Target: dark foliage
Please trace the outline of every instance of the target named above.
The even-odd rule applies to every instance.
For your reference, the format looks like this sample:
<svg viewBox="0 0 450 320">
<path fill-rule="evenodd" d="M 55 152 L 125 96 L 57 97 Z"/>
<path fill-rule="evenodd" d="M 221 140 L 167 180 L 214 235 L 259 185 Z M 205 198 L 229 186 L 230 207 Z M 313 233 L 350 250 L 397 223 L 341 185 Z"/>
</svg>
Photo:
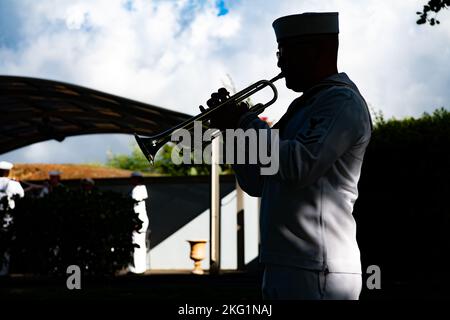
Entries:
<svg viewBox="0 0 450 320">
<path fill-rule="evenodd" d="M 418 119 L 413 119 L 382 121 L 376 126 L 366 154 L 359 186 L 360 196 L 355 205 L 355 214 L 358 224 L 358 239 L 361 247 L 362 261 L 365 266 L 375 264 L 380 266 L 386 283 L 411 282 L 419 282 L 425 279 L 430 280 L 438 271 L 436 267 L 449 265 L 450 239 L 450 211 L 447 198 L 450 194 L 450 120 L 450 112 L 440 108 L 431 115 L 426 114 Z"/>
<path fill-rule="evenodd" d="M 134 247 L 132 240 L 132 231 L 139 228 L 141 223 L 133 209 L 134 201 L 115 192 L 101 192 L 96 190 L 85 192 L 59 188 L 46 197 L 38 199 L 26 197 L 16 201 L 16 207 L 13 212 L 13 225 L 9 232 L 13 237 L 10 243 L 11 259 L 11 272 L 50 275 L 65 275 L 68 265 L 79 265 L 84 275 L 106 275 L 111 274 L 127 266 L 131 260 Z"/>
<path fill-rule="evenodd" d="M 436 19 L 436 16 L 438 12 L 442 9 L 448 9 L 449 6 L 450 8 L 450 0 L 429 0 L 427 4 L 425 5 L 424 6 L 423 11 L 419 12 L 416 13 L 419 15 L 419 19 L 415 22 L 418 24 L 424 24 L 427 22 L 431 25 L 440 24 L 440 21 Z M 432 11 L 436 14 L 433 18 L 429 18 L 429 13 L 430 15 Z"/>
</svg>

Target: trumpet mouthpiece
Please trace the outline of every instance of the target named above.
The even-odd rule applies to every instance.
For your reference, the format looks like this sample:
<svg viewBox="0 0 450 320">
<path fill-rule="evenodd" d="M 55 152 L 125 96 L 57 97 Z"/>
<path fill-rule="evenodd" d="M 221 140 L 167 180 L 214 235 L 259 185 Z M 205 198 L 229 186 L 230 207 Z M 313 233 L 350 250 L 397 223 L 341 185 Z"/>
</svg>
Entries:
<svg viewBox="0 0 450 320">
<path fill-rule="evenodd" d="M 271 83 L 272 81 L 272 83 L 284 77 L 284 75 L 281 71 L 277 76 L 270 80 Z"/>
</svg>

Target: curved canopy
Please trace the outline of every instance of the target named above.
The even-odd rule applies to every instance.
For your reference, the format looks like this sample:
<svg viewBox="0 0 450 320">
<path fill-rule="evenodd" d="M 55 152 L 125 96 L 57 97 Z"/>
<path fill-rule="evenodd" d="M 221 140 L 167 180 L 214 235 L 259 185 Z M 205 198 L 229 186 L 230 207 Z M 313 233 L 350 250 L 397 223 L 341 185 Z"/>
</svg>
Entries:
<svg viewBox="0 0 450 320">
<path fill-rule="evenodd" d="M 63 141 L 65 137 L 85 134 L 116 133 L 151 135 L 171 127 L 189 118 L 191 116 L 158 107 L 71 84 L 34 78 L 10 76 L 0 76 L 0 154 L 20 148 L 34 143 L 51 139 Z"/>
</svg>

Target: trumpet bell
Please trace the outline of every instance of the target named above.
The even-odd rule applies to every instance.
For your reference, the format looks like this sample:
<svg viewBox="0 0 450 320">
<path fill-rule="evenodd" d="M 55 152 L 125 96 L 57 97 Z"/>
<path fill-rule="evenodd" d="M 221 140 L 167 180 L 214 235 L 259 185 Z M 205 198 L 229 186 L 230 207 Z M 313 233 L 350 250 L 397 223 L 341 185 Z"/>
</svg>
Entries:
<svg viewBox="0 0 450 320">
<path fill-rule="evenodd" d="M 148 161 L 153 165 L 156 154 L 158 151 L 160 147 L 161 146 L 157 145 L 157 140 L 156 140 L 151 137 L 141 137 L 135 133 L 134 136 L 137 142 L 139 147 Z"/>
</svg>

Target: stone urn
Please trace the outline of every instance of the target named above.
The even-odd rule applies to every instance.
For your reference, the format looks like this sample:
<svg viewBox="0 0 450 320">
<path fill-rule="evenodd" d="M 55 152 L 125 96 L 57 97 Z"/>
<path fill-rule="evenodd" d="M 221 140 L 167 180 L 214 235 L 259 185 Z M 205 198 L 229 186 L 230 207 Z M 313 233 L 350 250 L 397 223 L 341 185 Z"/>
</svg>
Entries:
<svg viewBox="0 0 450 320">
<path fill-rule="evenodd" d="M 192 271 L 193 274 L 197 274 L 200 275 L 205 273 L 201 267 L 201 262 L 206 256 L 206 245 L 207 241 L 205 240 L 188 240 L 188 241 L 190 245 L 190 257 L 194 262 L 194 267 Z"/>
</svg>

